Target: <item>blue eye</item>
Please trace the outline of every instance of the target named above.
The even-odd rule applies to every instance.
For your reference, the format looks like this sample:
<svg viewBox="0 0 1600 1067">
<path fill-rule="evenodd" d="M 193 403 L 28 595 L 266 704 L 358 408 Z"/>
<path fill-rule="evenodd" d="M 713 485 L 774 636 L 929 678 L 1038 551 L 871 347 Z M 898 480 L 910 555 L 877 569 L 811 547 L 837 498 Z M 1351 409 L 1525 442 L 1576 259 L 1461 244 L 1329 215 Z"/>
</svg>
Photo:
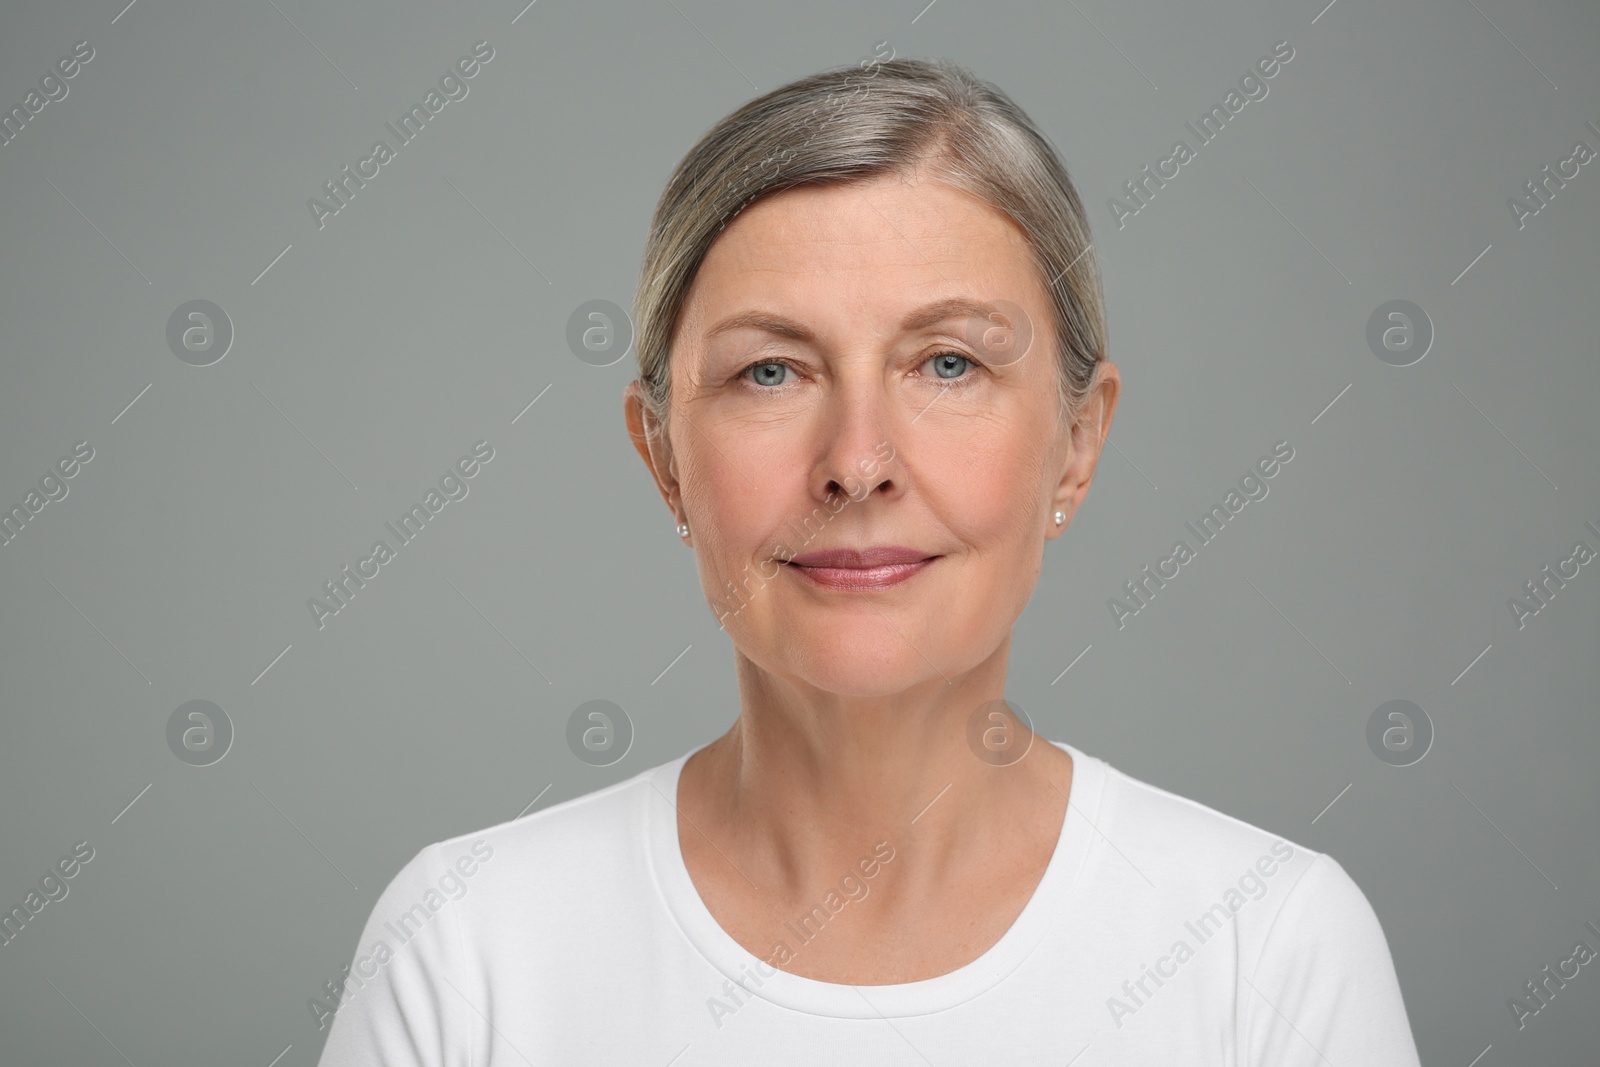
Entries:
<svg viewBox="0 0 1600 1067">
<path fill-rule="evenodd" d="M 959 378 L 968 367 L 973 365 L 973 361 L 957 352 L 950 351 L 934 355 L 926 362 L 932 364 L 936 378 L 947 380 Z"/>
<path fill-rule="evenodd" d="M 775 386 L 784 384 L 784 374 L 790 369 L 787 364 L 779 362 L 764 362 L 755 364 L 745 370 L 747 374 L 753 382 L 761 386 Z"/>
</svg>

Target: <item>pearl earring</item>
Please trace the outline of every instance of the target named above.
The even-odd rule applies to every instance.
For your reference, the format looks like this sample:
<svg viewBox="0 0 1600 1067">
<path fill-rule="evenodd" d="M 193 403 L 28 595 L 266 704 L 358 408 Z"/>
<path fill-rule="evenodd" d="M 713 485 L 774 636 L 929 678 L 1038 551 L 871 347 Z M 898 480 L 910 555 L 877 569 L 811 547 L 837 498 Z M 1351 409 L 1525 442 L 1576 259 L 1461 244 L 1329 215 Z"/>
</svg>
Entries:
<svg viewBox="0 0 1600 1067">
<path fill-rule="evenodd" d="M 690 531 L 687 523 L 679 523 L 676 528 L 679 536 L 684 538 L 688 537 Z"/>
<path fill-rule="evenodd" d="M 1064 524 L 1066 520 L 1066 515 L 1064 511 L 1060 510 L 1055 510 L 1053 517 L 1055 524 L 1059 526 Z"/>
</svg>

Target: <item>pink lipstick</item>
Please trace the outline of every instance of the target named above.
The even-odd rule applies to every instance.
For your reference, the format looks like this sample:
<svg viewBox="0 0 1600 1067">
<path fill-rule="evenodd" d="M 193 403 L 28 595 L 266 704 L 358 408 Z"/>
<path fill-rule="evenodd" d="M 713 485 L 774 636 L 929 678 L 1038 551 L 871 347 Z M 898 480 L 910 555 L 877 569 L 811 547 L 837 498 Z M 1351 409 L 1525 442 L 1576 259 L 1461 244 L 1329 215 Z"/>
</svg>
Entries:
<svg viewBox="0 0 1600 1067">
<path fill-rule="evenodd" d="M 864 549 L 831 549 L 801 554 L 788 561 L 788 565 L 803 578 L 824 587 L 847 590 L 871 590 L 891 587 L 907 580 L 927 567 L 939 557 L 917 550 L 900 546 L 876 546 Z"/>
</svg>

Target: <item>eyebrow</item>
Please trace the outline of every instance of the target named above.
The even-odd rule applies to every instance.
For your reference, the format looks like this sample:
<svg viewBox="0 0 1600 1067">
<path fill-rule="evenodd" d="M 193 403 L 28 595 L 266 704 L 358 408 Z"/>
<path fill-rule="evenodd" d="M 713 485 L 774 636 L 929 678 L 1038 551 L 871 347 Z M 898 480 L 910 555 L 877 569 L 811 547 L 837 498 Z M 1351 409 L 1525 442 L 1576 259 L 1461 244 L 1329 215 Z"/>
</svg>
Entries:
<svg viewBox="0 0 1600 1067">
<path fill-rule="evenodd" d="M 933 302 L 909 312 L 900 323 L 901 332 L 908 332 L 926 328 L 951 319 L 975 317 L 987 319 L 999 309 L 990 303 L 959 297 L 952 297 Z M 737 329 L 754 329 L 804 342 L 815 341 L 815 334 L 801 323 L 773 313 L 756 310 L 731 315 L 707 330 L 706 337 L 710 339 Z"/>
</svg>

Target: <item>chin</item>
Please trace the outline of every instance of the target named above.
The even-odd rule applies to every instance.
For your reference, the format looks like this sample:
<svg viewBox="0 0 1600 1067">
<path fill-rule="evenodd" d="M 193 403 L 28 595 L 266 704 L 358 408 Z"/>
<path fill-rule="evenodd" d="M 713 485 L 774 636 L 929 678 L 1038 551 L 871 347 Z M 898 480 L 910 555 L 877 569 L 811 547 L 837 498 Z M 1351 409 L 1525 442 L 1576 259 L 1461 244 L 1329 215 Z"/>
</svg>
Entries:
<svg viewBox="0 0 1600 1067">
<path fill-rule="evenodd" d="M 968 666 L 952 662 L 947 650 L 937 646 L 899 621 L 893 625 L 869 608 L 865 613 L 843 612 L 809 613 L 802 619 L 792 615 L 778 623 L 778 640 L 768 647 L 778 673 L 801 680 L 825 691 L 853 697 L 891 696 L 928 681 L 942 682 Z"/>
</svg>

